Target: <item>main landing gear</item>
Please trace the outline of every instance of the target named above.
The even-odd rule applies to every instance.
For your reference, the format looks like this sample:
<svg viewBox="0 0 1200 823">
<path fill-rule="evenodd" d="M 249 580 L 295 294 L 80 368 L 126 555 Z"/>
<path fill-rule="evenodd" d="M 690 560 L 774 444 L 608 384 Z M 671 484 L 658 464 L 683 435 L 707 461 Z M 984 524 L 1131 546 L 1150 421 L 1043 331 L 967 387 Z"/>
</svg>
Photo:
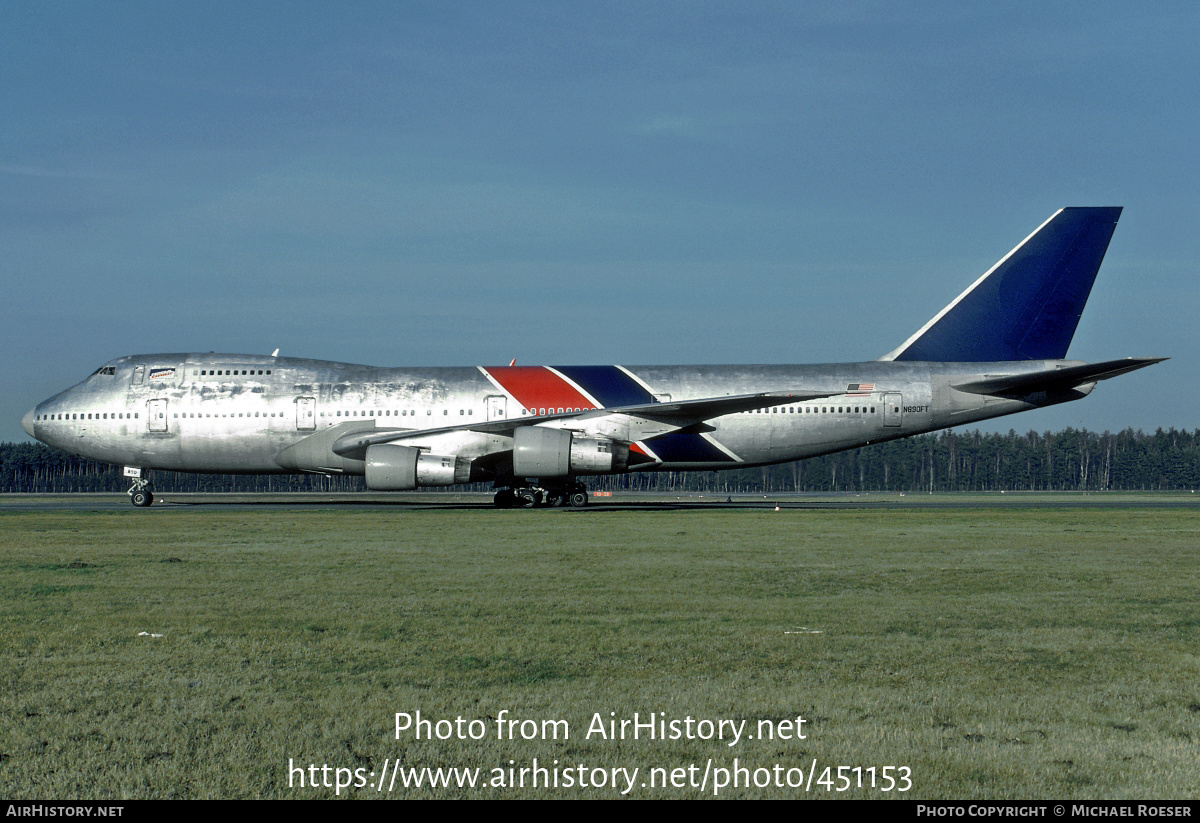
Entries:
<svg viewBox="0 0 1200 823">
<path fill-rule="evenodd" d="M 562 507 L 560 506 L 583 507 L 588 504 L 589 498 L 586 486 L 580 483 L 573 482 L 566 485 L 545 487 L 531 485 L 500 489 L 494 496 L 494 505 L 499 508 Z"/>
</svg>

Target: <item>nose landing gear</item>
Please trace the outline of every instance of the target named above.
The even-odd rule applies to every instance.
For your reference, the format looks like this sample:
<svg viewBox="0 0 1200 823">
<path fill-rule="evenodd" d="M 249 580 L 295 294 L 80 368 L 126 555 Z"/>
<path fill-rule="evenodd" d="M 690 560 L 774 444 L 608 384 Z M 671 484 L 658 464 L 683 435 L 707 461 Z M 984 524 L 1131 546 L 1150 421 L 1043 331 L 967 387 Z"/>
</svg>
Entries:
<svg viewBox="0 0 1200 823">
<path fill-rule="evenodd" d="M 128 491 L 132 505 L 136 507 L 149 507 L 154 501 L 153 486 L 142 470 L 138 468 L 126 467 L 124 474 L 131 479 L 133 484 Z"/>
</svg>

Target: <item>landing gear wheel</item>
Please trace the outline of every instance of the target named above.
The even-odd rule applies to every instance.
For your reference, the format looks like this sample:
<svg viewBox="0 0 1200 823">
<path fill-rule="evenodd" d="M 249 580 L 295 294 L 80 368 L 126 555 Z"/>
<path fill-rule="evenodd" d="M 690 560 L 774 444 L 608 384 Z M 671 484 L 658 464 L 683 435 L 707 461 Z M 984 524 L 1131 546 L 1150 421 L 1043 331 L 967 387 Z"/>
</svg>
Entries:
<svg viewBox="0 0 1200 823">
<path fill-rule="evenodd" d="M 132 504 L 136 507 L 147 507 L 151 505 L 154 499 L 153 492 L 153 487 L 148 478 L 142 476 L 139 469 L 139 475 L 132 479 L 133 484 L 128 491 Z"/>
<path fill-rule="evenodd" d="M 493 499 L 496 508 L 511 508 L 560 507 L 565 506 L 582 507 L 588 504 L 588 490 L 581 484 L 572 484 L 568 486 L 558 486 L 544 487 L 532 485 L 498 490 Z"/>
</svg>

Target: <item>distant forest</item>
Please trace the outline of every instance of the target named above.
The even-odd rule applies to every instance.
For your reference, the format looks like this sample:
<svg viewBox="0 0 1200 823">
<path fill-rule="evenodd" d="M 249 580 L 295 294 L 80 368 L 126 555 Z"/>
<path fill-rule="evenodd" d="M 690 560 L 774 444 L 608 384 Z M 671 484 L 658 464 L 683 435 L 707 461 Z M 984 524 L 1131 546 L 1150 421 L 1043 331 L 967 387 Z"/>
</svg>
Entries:
<svg viewBox="0 0 1200 823">
<path fill-rule="evenodd" d="M 1195 489 L 1200 486 L 1200 431 L 1158 430 L 1151 434 L 1130 430 L 1103 434 L 1069 428 L 1060 432 L 985 434 L 975 431 L 933 433 L 781 465 L 732 471 L 639 473 L 585 478 L 592 490 L 701 491 L 724 493 L 779 492 L 819 492 L 1059 490 L 1070 491 Z M 130 484 L 118 467 L 74 456 L 34 443 L 0 443 L 0 492 L 51 493 L 125 491 Z M 365 488 L 362 477 L 326 477 L 314 475 L 202 475 L 157 471 L 151 475 L 157 492 L 218 492 L 357 491 Z M 487 489 L 489 484 L 475 484 L 464 488 Z"/>
</svg>

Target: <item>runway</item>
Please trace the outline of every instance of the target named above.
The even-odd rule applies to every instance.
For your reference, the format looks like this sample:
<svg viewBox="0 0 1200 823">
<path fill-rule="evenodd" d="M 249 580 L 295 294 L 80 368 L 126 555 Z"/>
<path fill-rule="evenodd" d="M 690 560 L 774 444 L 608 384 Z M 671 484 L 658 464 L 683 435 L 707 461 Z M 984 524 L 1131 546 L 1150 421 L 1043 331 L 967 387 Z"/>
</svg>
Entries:
<svg viewBox="0 0 1200 823">
<path fill-rule="evenodd" d="M 1107 492 L 1085 493 L 1035 492 L 943 493 L 937 494 L 901 493 L 784 494 L 762 495 L 667 494 L 642 492 L 617 492 L 611 497 L 594 497 L 585 508 L 535 509 L 544 513 L 580 514 L 625 511 L 778 510 L 1036 509 L 1200 509 L 1200 497 L 1192 492 Z M 491 492 L 310 493 L 161 493 L 151 508 L 137 511 L 152 512 L 213 507 L 222 510 L 344 508 L 356 510 L 475 510 L 492 508 Z M 0 494 L 0 512 L 33 511 L 112 511 L 133 510 L 126 493 L 86 493 L 82 494 Z"/>
</svg>

